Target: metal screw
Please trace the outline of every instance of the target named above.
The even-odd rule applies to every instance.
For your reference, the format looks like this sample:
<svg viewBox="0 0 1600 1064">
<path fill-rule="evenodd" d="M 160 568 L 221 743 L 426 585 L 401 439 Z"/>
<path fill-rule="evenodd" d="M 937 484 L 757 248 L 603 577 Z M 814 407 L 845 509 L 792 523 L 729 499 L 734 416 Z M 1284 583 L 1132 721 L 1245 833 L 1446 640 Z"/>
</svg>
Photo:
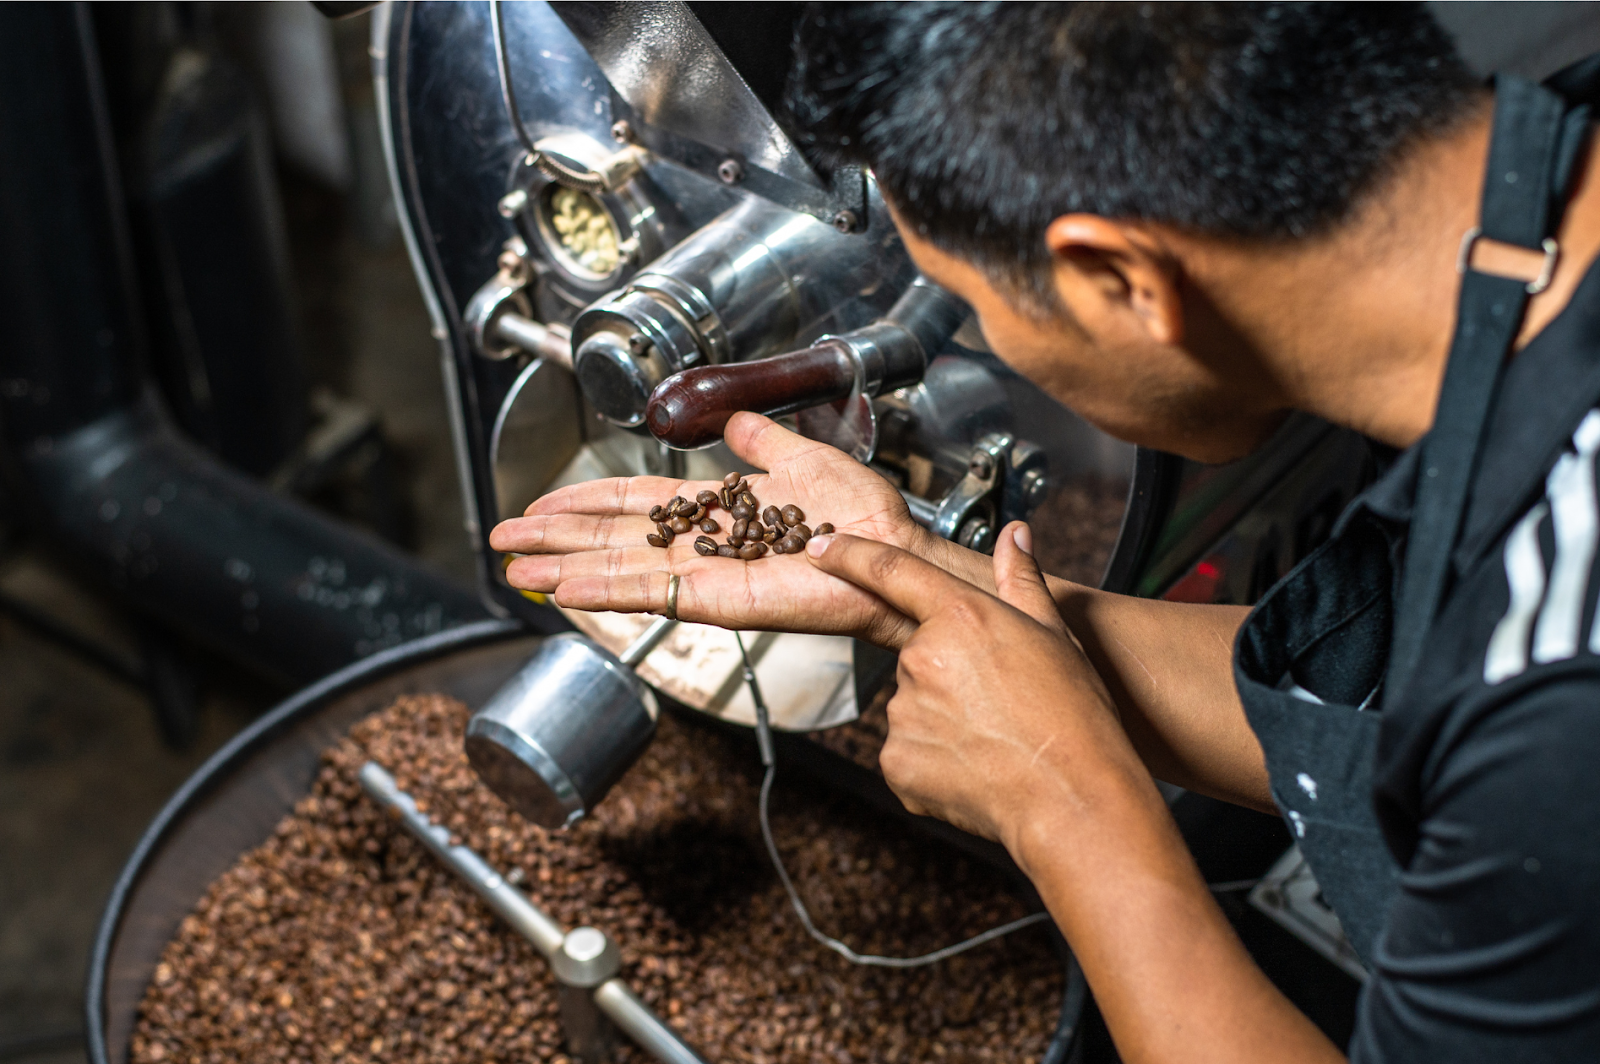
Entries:
<svg viewBox="0 0 1600 1064">
<path fill-rule="evenodd" d="M 744 170 L 742 164 L 736 159 L 730 158 L 724 160 L 718 165 L 717 172 L 719 179 L 726 184 L 736 184 L 744 178 Z"/>
<path fill-rule="evenodd" d="M 644 354 L 650 345 L 648 340 L 643 334 L 635 333 L 628 338 L 628 345 L 631 352 L 636 356 Z"/>
<path fill-rule="evenodd" d="M 853 210 L 843 209 L 832 216 L 831 223 L 835 229 L 843 233 L 853 232 L 859 224 L 859 218 Z"/>
<path fill-rule="evenodd" d="M 992 476 L 994 468 L 993 458 L 985 452 L 977 451 L 969 458 L 969 472 L 978 479 L 987 480 Z"/>
<path fill-rule="evenodd" d="M 521 189 L 516 189 L 502 197 L 498 203 L 498 211 L 505 218 L 512 218 L 524 210 L 528 202 L 528 195 L 526 191 Z"/>
<path fill-rule="evenodd" d="M 620 143 L 627 143 L 632 140 L 633 132 L 631 126 L 626 120 L 618 120 L 611 126 L 611 134 L 616 141 Z"/>
</svg>

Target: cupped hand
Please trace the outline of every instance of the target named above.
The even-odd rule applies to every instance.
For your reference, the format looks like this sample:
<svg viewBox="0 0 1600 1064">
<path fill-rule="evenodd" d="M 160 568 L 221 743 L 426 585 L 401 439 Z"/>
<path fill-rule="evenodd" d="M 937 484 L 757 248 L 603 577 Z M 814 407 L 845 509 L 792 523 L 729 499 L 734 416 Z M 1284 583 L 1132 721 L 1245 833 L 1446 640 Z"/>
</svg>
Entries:
<svg viewBox="0 0 1600 1064">
<path fill-rule="evenodd" d="M 918 625 L 900 647 L 896 693 L 888 704 L 889 734 L 879 760 L 886 781 L 911 812 L 936 816 L 972 833 L 1000 841 L 1022 862 L 1021 841 L 1031 826 L 1029 818 L 1042 809 L 1081 806 L 1105 771 L 1150 780 L 1121 726 L 1110 693 L 1061 618 L 1031 551 L 1031 533 L 1023 522 L 1013 522 L 999 535 L 992 567 L 997 594 L 991 594 L 894 546 L 848 535 L 817 537 L 807 545 L 806 556 L 820 571 L 848 580 Z"/>
<path fill-rule="evenodd" d="M 767 555 L 754 561 L 699 556 L 692 546 L 697 532 L 678 536 L 666 550 L 645 543 L 654 528 L 647 512 L 677 495 L 692 499 L 700 490 L 719 490 L 722 484 L 642 476 L 591 481 L 560 489 L 533 502 L 523 517 L 504 521 L 489 536 L 494 550 L 525 555 L 512 562 L 505 575 L 513 587 L 549 594 L 563 607 L 600 611 L 659 612 L 665 608 L 669 575 L 680 576 L 676 615 L 683 620 L 739 628 L 851 635 L 894 648 L 913 626 L 875 594 L 814 567 L 801 555 Z M 764 472 L 746 478 L 762 505 L 798 505 L 811 527 L 828 521 L 840 532 L 926 555 L 934 537 L 914 522 L 900 493 L 885 479 L 841 451 L 790 432 L 764 416 L 740 412 L 728 423 L 725 440 L 738 457 Z M 722 529 L 715 538 L 724 541 L 732 519 L 720 508 L 712 513 Z"/>
</svg>

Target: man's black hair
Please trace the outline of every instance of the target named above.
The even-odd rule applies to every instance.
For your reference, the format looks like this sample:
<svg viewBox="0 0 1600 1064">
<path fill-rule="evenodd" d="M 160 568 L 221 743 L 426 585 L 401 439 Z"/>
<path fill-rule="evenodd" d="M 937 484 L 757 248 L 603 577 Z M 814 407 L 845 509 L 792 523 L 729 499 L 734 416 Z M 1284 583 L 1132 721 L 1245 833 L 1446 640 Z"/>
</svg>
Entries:
<svg viewBox="0 0 1600 1064">
<path fill-rule="evenodd" d="M 896 209 L 931 242 L 978 265 L 1034 306 L 1054 303 L 1044 232 L 1052 219 L 1068 212 L 1155 221 L 1210 234 L 1267 240 L 1308 236 L 1343 220 L 1411 140 L 1446 129 L 1469 110 L 1481 87 L 1430 14 L 1412 3 L 926 3 L 814 3 L 801 21 L 786 103 L 813 158 L 868 164 Z"/>
</svg>

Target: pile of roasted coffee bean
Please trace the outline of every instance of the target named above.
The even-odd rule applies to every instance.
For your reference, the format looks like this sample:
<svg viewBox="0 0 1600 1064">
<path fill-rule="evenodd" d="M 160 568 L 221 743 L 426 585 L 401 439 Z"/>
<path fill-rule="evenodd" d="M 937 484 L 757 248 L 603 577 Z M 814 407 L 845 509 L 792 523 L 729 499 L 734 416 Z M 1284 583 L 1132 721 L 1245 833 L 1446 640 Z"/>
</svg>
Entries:
<svg viewBox="0 0 1600 1064">
<path fill-rule="evenodd" d="M 698 528 L 701 533 L 694 541 L 694 549 L 701 555 L 756 560 L 771 550 L 775 554 L 798 553 L 813 535 L 825 535 L 835 531 L 831 523 L 822 523 L 814 530 L 805 524 L 805 514 L 795 505 L 761 507 L 746 480 L 737 472 L 725 476 L 721 491 L 702 490 L 693 501 L 679 495 L 651 509 L 648 516 L 657 526 L 646 538 L 649 545 L 667 548 L 677 535 L 687 534 Z M 720 531 L 720 525 L 710 514 L 719 504 L 733 522 L 725 542 L 719 545 L 710 535 Z"/>
<path fill-rule="evenodd" d="M 425 810 L 566 926 L 596 925 L 618 939 L 629 985 L 707 1059 L 722 1064 L 841 1064 L 845 1062 L 1029 1062 L 1041 1057 L 1060 1007 L 1061 967 L 1045 930 L 1029 929 L 932 967 L 904 970 L 855 967 L 805 936 L 763 851 L 755 814 L 759 764 L 752 741 L 663 714 L 657 739 L 591 817 L 565 831 L 545 832 L 516 816 L 475 778 L 461 750 L 467 707 L 443 696 L 409 696 L 363 721 L 327 754 L 312 788 L 268 839 L 215 881 L 160 958 L 132 1039 L 131 1064 L 390 1061 L 453 1064 L 537 1061 L 566 1064 L 554 984 L 542 957 L 493 916 L 466 886 L 362 793 L 356 774 L 368 758 L 384 765 Z M 1024 914 L 1000 873 L 909 833 L 905 825 L 792 774 L 779 777 L 772 812 L 779 845 L 819 924 L 864 952 L 914 956 Z M 618 1060 L 646 1064 L 648 1056 L 625 1045 Z"/>
</svg>

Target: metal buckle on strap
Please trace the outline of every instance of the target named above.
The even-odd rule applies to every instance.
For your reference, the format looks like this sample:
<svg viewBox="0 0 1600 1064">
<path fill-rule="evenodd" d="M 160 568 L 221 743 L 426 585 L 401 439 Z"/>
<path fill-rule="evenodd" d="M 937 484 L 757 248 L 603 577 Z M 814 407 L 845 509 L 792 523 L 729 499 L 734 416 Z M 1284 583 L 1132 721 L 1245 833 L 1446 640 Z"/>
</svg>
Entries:
<svg viewBox="0 0 1600 1064">
<path fill-rule="evenodd" d="M 1458 254 L 1457 265 L 1458 273 L 1464 274 L 1470 269 L 1476 272 L 1523 281 L 1529 295 L 1535 295 L 1548 288 L 1559 261 L 1560 251 L 1558 241 L 1548 237 L 1541 242 L 1542 252 L 1482 236 L 1482 227 L 1474 226 L 1464 233 Z"/>
</svg>

